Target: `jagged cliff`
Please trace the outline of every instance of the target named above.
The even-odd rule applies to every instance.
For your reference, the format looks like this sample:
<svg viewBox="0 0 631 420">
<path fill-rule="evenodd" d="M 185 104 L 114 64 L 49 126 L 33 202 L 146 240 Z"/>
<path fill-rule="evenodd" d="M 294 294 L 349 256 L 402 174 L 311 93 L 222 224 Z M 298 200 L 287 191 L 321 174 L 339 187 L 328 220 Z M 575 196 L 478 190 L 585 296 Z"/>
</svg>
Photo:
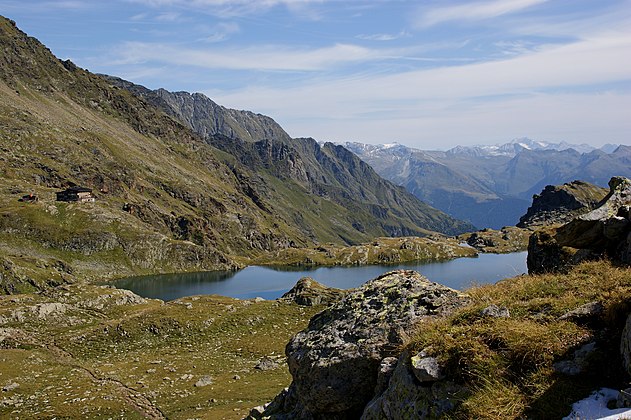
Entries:
<svg viewBox="0 0 631 420">
<path fill-rule="evenodd" d="M 586 182 L 576 180 L 559 186 L 547 185 L 541 193 L 533 196 L 533 201 L 526 214 L 521 217 L 517 226 L 522 228 L 555 224 L 566 223 L 578 216 L 594 209 L 608 193 L 608 190 Z"/>
<path fill-rule="evenodd" d="M 536 273 L 567 270 L 580 261 L 607 258 L 620 263 L 627 264 L 631 263 L 631 218 L 629 209 L 631 205 L 631 181 L 623 177 L 614 177 L 609 182 L 610 190 L 607 195 L 594 210 L 580 216 L 561 226 L 539 230 L 532 235 L 529 242 L 528 265 L 529 272 Z"/>
</svg>

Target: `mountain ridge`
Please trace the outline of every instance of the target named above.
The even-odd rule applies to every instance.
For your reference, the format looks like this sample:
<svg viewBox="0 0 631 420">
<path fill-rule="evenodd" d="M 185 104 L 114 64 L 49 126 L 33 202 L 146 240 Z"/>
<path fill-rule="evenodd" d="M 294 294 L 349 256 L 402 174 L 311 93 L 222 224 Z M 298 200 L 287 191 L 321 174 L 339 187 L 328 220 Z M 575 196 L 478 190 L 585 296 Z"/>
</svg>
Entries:
<svg viewBox="0 0 631 420">
<path fill-rule="evenodd" d="M 604 150 L 593 148 L 589 151 L 581 153 L 567 143 L 528 142 L 529 148 L 520 146 L 526 139 L 518 139 L 501 146 L 493 146 L 487 151 L 480 148 L 456 148 L 446 151 L 432 151 L 415 149 L 396 144 L 378 145 L 363 145 L 359 143 L 345 143 L 348 147 L 376 169 L 378 173 L 397 184 L 405 187 L 423 201 L 458 218 L 469 221 L 478 227 L 490 227 L 496 229 L 509 225 L 515 225 L 529 206 L 532 195 L 537 194 L 546 186 L 566 183 L 578 179 L 604 187 L 613 175 L 631 176 L 631 147 L 623 145 L 605 145 Z M 504 152 L 498 153 L 497 148 L 503 148 Z"/>
<path fill-rule="evenodd" d="M 379 228 L 370 218 L 381 219 L 389 213 L 397 218 L 410 219 L 420 226 L 426 226 L 426 230 L 437 230 L 444 233 L 455 234 L 474 229 L 472 225 L 467 225 L 437 213 L 424 203 L 416 203 L 404 189 L 397 189 L 388 182 L 382 182 L 376 173 L 344 148 L 330 143 L 320 143 L 308 138 L 292 138 L 270 117 L 250 112 L 231 109 L 219 105 L 201 93 L 171 92 L 164 89 L 151 90 L 119 78 L 102 76 L 114 85 L 123 88 L 153 104 L 186 125 L 213 146 L 236 157 L 241 163 L 261 176 L 267 185 L 274 185 L 279 179 L 286 183 L 296 183 L 310 193 L 330 200 L 347 209 L 353 209 L 352 213 L 362 221 L 353 225 L 355 230 L 361 233 Z M 423 235 L 427 232 L 415 228 L 408 223 L 382 223 L 382 234 L 399 236 L 404 235 Z M 347 244 L 355 243 L 363 236 L 348 230 L 339 235 Z M 269 196 L 271 201 L 280 201 L 284 199 L 268 189 L 260 194 Z M 301 217 L 302 209 L 297 206 L 293 217 Z M 353 201 L 354 196 L 366 203 L 367 207 Z M 353 190 L 351 195 L 343 189 Z M 266 189 L 259 182 L 260 190 Z M 368 189 L 365 184 L 373 186 Z"/>
</svg>

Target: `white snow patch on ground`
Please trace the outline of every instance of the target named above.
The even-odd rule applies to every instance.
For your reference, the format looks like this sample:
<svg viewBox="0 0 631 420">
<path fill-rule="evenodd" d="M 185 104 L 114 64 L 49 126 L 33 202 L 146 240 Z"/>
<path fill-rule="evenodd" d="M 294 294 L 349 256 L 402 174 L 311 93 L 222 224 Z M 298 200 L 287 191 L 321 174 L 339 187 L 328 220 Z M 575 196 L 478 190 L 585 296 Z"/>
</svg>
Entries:
<svg viewBox="0 0 631 420">
<path fill-rule="evenodd" d="M 607 388 L 603 388 L 594 392 L 588 397 L 573 404 L 572 411 L 569 415 L 562 420 L 583 420 L 587 419 L 594 420 L 610 420 L 631 419 L 631 409 L 627 408 L 615 409 L 609 409 L 606 404 L 612 400 L 616 400 L 619 394 L 619 391 Z"/>
</svg>

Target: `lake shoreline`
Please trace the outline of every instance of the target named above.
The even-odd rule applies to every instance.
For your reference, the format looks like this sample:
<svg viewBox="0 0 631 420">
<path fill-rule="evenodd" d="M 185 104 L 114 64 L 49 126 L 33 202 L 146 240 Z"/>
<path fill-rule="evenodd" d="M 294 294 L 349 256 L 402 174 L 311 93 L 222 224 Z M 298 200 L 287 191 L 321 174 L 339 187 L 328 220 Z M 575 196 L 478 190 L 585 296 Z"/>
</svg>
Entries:
<svg viewBox="0 0 631 420">
<path fill-rule="evenodd" d="M 214 271 L 138 276 L 122 279 L 109 283 L 119 288 L 128 289 L 144 297 L 161 299 L 167 301 L 187 296 L 212 294 L 243 299 L 261 297 L 269 300 L 278 298 L 292 287 L 302 277 L 310 277 L 327 286 L 345 289 L 357 287 L 365 282 L 386 272 L 401 269 L 418 271 L 431 281 L 461 290 L 477 284 L 493 283 L 502 279 L 521 274 L 527 271 L 525 262 L 527 251 L 506 254 L 487 254 L 481 253 L 474 257 L 464 257 L 443 261 L 406 263 L 339 266 L 298 267 L 292 266 L 250 266 L 237 271 Z"/>
</svg>

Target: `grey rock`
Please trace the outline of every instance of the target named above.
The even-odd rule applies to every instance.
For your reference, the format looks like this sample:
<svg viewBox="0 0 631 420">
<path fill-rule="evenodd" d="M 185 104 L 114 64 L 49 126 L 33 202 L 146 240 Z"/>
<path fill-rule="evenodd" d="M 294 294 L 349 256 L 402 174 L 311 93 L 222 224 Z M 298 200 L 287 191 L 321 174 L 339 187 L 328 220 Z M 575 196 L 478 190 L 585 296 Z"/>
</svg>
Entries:
<svg viewBox="0 0 631 420">
<path fill-rule="evenodd" d="M 202 377 L 193 385 L 196 387 L 204 387 L 212 384 L 213 382 L 213 378 L 207 375 Z"/>
<path fill-rule="evenodd" d="M 277 369 L 280 365 L 275 361 L 267 357 L 263 357 L 255 367 L 255 369 L 261 370 L 263 371 Z"/>
<path fill-rule="evenodd" d="M 419 384 L 413 370 L 409 353 L 404 352 L 400 357 L 387 389 L 367 404 L 361 416 L 362 420 L 405 419 L 418 419 L 437 418 L 455 408 L 456 404 L 467 392 L 466 388 L 448 381 L 438 381 L 429 383 Z"/>
<path fill-rule="evenodd" d="M 435 357 L 426 357 L 423 352 L 411 357 L 411 367 L 416 378 L 422 383 L 434 382 L 444 378 L 438 361 Z"/>
<path fill-rule="evenodd" d="M 343 290 L 325 286 L 309 277 L 303 277 L 286 293 L 280 298 L 283 300 L 287 300 L 303 306 L 325 305 L 329 305 L 340 300 L 346 292 Z"/>
<path fill-rule="evenodd" d="M 531 237 L 529 243 L 527 265 L 530 273 L 540 273 L 554 271 L 565 271 L 580 261 L 606 256 L 616 261 L 627 264 L 631 264 L 631 222 L 629 208 L 631 204 L 631 180 L 621 177 L 614 177 L 609 181 L 610 191 L 595 209 L 574 219 L 568 223 L 560 227 L 534 233 Z"/>
<path fill-rule="evenodd" d="M 2 389 L 3 392 L 7 392 L 12 391 L 18 388 L 19 388 L 19 384 L 15 382 L 10 382 L 6 384 L 8 385 L 3 386 Z"/>
<path fill-rule="evenodd" d="M 386 357 L 380 362 L 379 369 L 377 379 L 377 384 L 375 388 L 374 394 L 377 395 L 381 394 L 387 387 L 391 377 L 397 365 L 398 361 L 397 357 Z"/>
<path fill-rule="evenodd" d="M 510 313 L 507 307 L 500 307 L 494 304 L 491 304 L 485 308 L 481 311 L 481 315 L 484 316 L 499 318 L 506 318 L 510 317 Z"/>
<path fill-rule="evenodd" d="M 604 311 L 604 307 L 602 303 L 598 302 L 589 302 L 589 303 L 582 305 L 577 308 L 566 313 L 559 318 L 559 320 L 569 320 L 577 322 L 584 322 L 593 321 L 597 319 Z"/>
<path fill-rule="evenodd" d="M 315 418 L 316 414 L 325 418 L 346 418 L 359 416 L 374 394 L 381 368 L 389 369 L 382 364 L 384 358 L 393 356 L 406 339 L 410 327 L 424 318 L 446 315 L 455 309 L 470 302 L 470 298 L 466 295 L 441 285 L 431 282 L 416 272 L 401 270 L 387 273 L 368 282 L 347 294 L 343 299 L 312 318 L 307 329 L 294 336 L 286 348 L 289 367 L 293 380 L 286 397 L 292 404 L 284 403 L 282 412 L 274 415 L 289 415 L 295 418 Z"/>
<path fill-rule="evenodd" d="M 591 342 L 584 345 L 575 351 L 571 360 L 565 360 L 554 363 L 553 367 L 558 373 L 570 376 L 576 376 L 586 371 L 588 366 L 587 365 L 589 357 L 594 353 L 596 346 L 596 342 Z"/>
<path fill-rule="evenodd" d="M 72 307 L 66 304 L 57 302 L 51 303 L 44 303 L 36 305 L 30 308 L 31 312 L 36 315 L 40 319 L 45 319 L 58 316 L 63 314 Z"/>
<path fill-rule="evenodd" d="M 549 185 L 544 188 L 541 193 L 534 196 L 532 204 L 525 215 L 521 217 L 517 226 L 522 228 L 529 227 L 555 224 L 560 223 L 566 223 L 578 216 L 596 208 L 608 192 L 606 189 L 581 181 L 576 180 L 570 183 L 566 183 L 561 186 L 557 186 Z"/>
</svg>

